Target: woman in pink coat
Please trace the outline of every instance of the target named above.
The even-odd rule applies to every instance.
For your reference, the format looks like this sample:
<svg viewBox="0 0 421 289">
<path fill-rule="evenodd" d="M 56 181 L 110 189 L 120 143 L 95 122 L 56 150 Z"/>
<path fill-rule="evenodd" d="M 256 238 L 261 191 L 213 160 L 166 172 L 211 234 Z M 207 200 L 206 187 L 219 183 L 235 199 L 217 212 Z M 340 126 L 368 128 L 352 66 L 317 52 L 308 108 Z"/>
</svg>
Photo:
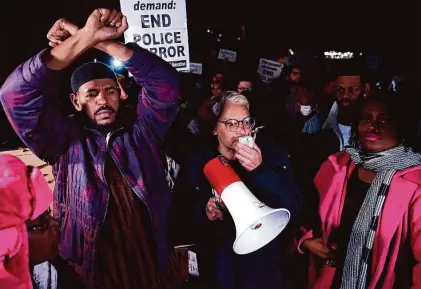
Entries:
<svg viewBox="0 0 421 289">
<path fill-rule="evenodd" d="M 319 196 L 317 224 L 309 222 L 302 230 L 303 234 L 297 246 L 300 252 L 310 251 L 311 262 L 309 288 L 362 289 L 421 288 L 421 156 L 413 151 L 410 131 L 405 114 L 401 114 L 396 96 L 381 92 L 362 103 L 359 121 L 354 125 L 351 137 L 352 145 L 341 152 L 331 156 L 321 167 L 315 179 L 315 183 Z"/>
<path fill-rule="evenodd" d="M 37 256 L 42 256 L 43 253 L 48 252 L 49 247 L 45 247 L 46 242 L 39 246 L 34 246 L 30 249 L 42 250 L 38 252 L 29 252 L 29 244 L 35 245 L 39 243 L 31 237 L 37 237 L 32 233 L 28 243 L 28 230 L 27 225 L 33 231 L 34 227 L 34 223 L 48 208 L 53 200 L 53 194 L 41 171 L 37 168 L 28 168 L 19 158 L 5 154 L 1 154 L 0 157 L 0 288 L 9 289 L 33 289 L 30 271 L 30 258 Z"/>
</svg>

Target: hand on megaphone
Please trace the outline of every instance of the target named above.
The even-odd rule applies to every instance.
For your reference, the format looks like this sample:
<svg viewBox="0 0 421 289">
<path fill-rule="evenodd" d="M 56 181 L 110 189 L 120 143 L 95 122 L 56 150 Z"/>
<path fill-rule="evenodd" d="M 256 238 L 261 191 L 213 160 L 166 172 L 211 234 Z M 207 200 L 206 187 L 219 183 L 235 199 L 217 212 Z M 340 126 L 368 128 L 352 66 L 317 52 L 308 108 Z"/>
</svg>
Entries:
<svg viewBox="0 0 421 289">
<path fill-rule="evenodd" d="M 221 198 L 217 197 L 213 197 L 209 199 L 207 204 L 206 207 L 206 212 L 208 219 L 212 221 L 216 220 L 220 220 L 223 219 L 223 213 L 218 207 L 218 205 L 224 208 L 225 208 L 225 204 L 223 202 Z"/>
<path fill-rule="evenodd" d="M 235 156 L 239 161 L 242 166 L 248 171 L 252 171 L 258 167 L 262 162 L 262 156 L 261 152 L 259 148 L 255 143 L 252 148 L 240 142 L 236 142 L 235 146 L 234 148 L 236 152 Z"/>
</svg>

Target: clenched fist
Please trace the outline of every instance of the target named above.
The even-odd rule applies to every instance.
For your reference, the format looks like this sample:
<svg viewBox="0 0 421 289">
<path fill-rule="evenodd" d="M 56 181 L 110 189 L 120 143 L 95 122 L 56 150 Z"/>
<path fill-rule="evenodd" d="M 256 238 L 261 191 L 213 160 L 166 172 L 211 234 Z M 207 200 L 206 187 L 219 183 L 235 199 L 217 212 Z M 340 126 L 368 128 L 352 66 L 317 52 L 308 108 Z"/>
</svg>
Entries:
<svg viewBox="0 0 421 289">
<path fill-rule="evenodd" d="M 116 10 L 102 9 L 96 9 L 89 17 L 83 29 L 91 34 L 95 41 L 99 43 L 103 41 L 116 39 L 122 36 L 124 32 L 128 29 L 127 18 L 120 13 Z"/>
<path fill-rule="evenodd" d="M 59 21 L 58 19 L 49 31 L 47 35 L 47 39 L 49 40 L 49 44 L 51 47 L 55 47 L 64 41 L 72 35 L 73 35 L 80 29 L 76 25 L 63 18 L 59 19 Z"/>
</svg>

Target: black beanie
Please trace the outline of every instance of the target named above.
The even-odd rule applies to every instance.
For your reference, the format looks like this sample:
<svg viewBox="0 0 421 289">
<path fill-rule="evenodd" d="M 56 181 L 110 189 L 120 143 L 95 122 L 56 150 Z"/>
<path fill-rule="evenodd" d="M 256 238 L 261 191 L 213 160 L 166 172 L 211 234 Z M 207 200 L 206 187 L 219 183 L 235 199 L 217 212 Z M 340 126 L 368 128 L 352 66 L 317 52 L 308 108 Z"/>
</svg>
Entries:
<svg viewBox="0 0 421 289">
<path fill-rule="evenodd" d="M 76 69 L 73 73 L 71 77 L 71 86 L 73 93 L 76 93 L 79 88 L 84 84 L 92 80 L 109 78 L 115 80 L 117 83 L 117 78 L 115 73 L 112 68 L 105 64 L 100 62 L 90 62 L 82 65 Z"/>
</svg>

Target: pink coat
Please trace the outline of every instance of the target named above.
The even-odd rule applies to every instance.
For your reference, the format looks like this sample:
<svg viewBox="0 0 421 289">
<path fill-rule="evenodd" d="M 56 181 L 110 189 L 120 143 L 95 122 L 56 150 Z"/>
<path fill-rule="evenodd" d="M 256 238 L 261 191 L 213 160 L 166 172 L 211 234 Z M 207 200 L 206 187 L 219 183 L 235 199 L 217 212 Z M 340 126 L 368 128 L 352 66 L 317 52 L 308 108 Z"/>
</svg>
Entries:
<svg viewBox="0 0 421 289">
<path fill-rule="evenodd" d="M 421 166 L 416 166 L 396 173 L 392 180 L 380 219 L 372 254 L 371 278 L 367 288 L 372 289 L 376 288 L 387 289 L 393 289 L 395 278 L 394 270 L 400 249 L 408 238 L 416 264 L 407 270 L 412 270 L 412 289 L 421 289 Z M 349 154 L 342 152 L 331 156 L 321 167 L 315 179 L 315 184 L 320 196 L 319 212 L 322 228 L 321 227 L 322 237 L 326 243 L 333 227 L 338 227 L 340 220 L 346 188 L 345 180 L 349 178 L 356 166 L 353 162 L 350 167 L 348 178 L 345 178 L 347 164 L 350 158 Z M 316 269 L 314 260 L 311 260 L 310 277 L 310 288 L 330 289 L 336 268 L 324 266 Z M 303 235 L 298 244 L 298 250 L 303 253 L 302 243 L 306 239 L 313 237 L 313 231 L 302 228 Z M 384 271 L 383 286 L 379 287 L 379 279 Z"/>
<path fill-rule="evenodd" d="M 53 194 L 49 186 L 42 173 L 38 168 L 34 168 L 29 177 L 26 165 L 19 158 L 6 154 L 1 154 L 0 157 L 0 288 L 21 289 L 33 289 L 31 276 L 29 270 L 29 249 L 27 229 L 25 223 L 29 219 L 33 220 L 46 211 L 53 200 Z"/>
</svg>

